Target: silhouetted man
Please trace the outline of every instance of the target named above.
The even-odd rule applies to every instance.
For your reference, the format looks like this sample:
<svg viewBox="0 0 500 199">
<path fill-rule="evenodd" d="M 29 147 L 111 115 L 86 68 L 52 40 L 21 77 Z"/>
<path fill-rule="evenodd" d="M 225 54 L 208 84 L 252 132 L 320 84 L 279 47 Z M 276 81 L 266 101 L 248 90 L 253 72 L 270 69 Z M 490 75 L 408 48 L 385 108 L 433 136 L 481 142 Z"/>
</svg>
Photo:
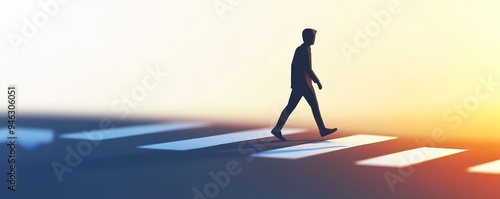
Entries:
<svg viewBox="0 0 500 199">
<path fill-rule="evenodd" d="M 311 80 L 317 84 L 319 89 L 322 90 L 322 85 L 318 78 L 312 70 L 311 57 L 311 51 L 310 46 L 314 45 L 316 30 L 312 29 L 303 29 L 302 36 L 304 43 L 296 49 L 291 66 L 291 85 L 292 91 L 287 105 L 282 112 L 276 126 L 272 129 L 271 133 L 276 137 L 283 141 L 287 140 L 282 135 L 281 130 L 283 127 L 289 116 L 295 108 L 302 97 L 304 97 L 312 109 L 313 115 L 319 130 L 320 135 L 323 137 L 336 131 L 337 128 L 330 129 L 326 128 L 323 122 L 315 93 Z"/>
</svg>

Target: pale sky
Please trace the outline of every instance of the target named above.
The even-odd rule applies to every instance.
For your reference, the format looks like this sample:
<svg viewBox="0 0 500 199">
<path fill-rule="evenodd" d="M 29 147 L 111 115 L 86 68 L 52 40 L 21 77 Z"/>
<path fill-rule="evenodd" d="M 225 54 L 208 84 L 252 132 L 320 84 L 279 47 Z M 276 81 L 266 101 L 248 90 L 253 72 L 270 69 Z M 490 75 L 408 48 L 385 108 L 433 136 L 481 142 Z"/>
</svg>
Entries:
<svg viewBox="0 0 500 199">
<path fill-rule="evenodd" d="M 453 135 L 468 138 L 500 138 L 498 120 L 500 116 L 500 85 L 488 90 L 481 81 L 500 82 L 500 2 L 491 0 L 474 1 L 456 0 L 393 1 L 389 0 L 359 1 L 346 0 L 332 1 L 276 1 L 198 1 L 192 0 L 150 1 L 69 1 L 63 4 L 54 0 L 14 1 L 2 2 L 0 8 L 0 79 L 2 85 L 17 84 L 19 91 L 19 108 L 22 112 L 122 115 L 125 109 L 130 113 L 126 116 L 144 116 L 206 119 L 272 125 L 281 109 L 285 106 L 290 92 L 290 64 L 295 48 L 301 44 L 301 32 L 305 27 L 318 30 L 316 44 L 312 46 L 313 68 L 325 88 L 316 92 L 326 124 L 346 131 L 397 134 L 405 133 L 426 136 L 435 128 L 448 129 Z M 314 120 L 305 99 L 299 105 L 287 124 L 293 126 L 308 126 L 314 129 Z M 155 67 L 167 74 L 157 82 L 150 74 Z M 345 46 L 356 52 L 346 57 Z M 144 81 L 154 84 L 154 88 L 144 88 Z M 47 9 L 38 4 L 50 3 Z M 123 102 L 128 95 L 131 101 Z"/>
</svg>

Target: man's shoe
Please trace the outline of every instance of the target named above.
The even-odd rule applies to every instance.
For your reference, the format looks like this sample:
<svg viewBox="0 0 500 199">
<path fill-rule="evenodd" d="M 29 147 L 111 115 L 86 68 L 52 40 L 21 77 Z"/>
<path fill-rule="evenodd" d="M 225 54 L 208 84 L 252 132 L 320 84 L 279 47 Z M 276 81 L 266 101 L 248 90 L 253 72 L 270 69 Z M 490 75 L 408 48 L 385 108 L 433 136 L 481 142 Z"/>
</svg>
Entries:
<svg viewBox="0 0 500 199">
<path fill-rule="evenodd" d="M 325 129 L 320 131 L 321 138 L 322 137 L 324 137 L 333 133 L 338 130 L 337 129 L 337 128 L 330 129 L 326 128 Z"/>
<path fill-rule="evenodd" d="M 282 136 L 282 132 L 280 131 L 274 130 L 274 128 L 271 132 L 274 136 L 282 141 L 286 141 L 286 138 Z"/>
</svg>

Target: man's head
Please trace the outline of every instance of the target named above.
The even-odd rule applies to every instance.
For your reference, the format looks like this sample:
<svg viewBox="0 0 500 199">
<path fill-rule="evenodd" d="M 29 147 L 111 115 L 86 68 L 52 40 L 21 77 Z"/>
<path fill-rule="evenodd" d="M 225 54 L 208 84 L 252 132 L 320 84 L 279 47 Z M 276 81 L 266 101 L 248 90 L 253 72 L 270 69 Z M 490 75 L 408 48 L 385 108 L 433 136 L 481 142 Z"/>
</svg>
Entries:
<svg viewBox="0 0 500 199">
<path fill-rule="evenodd" d="M 315 39 L 315 35 L 317 31 L 313 29 L 309 28 L 307 28 L 302 31 L 302 36 L 304 43 L 305 44 L 310 45 L 314 45 Z"/>
</svg>

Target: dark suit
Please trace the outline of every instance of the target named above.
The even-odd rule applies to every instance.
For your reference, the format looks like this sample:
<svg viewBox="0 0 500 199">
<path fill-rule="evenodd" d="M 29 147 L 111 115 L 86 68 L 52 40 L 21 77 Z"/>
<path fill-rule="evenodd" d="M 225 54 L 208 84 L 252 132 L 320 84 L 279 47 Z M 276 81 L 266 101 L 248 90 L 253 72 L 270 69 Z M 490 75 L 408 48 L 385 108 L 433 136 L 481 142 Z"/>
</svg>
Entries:
<svg viewBox="0 0 500 199">
<path fill-rule="evenodd" d="M 296 49 L 291 66 L 291 85 L 292 91 L 287 105 L 282 112 L 278 121 L 275 128 L 277 130 L 281 130 L 289 116 L 293 111 L 302 97 L 303 95 L 306 100 L 310 106 L 314 116 L 315 120 L 320 131 L 326 128 L 325 127 L 320 112 L 314 89 L 312 85 L 312 81 L 318 84 L 319 80 L 315 74 L 312 69 L 311 58 L 310 46 L 303 44 Z"/>
<path fill-rule="evenodd" d="M 313 89 L 312 85 L 311 80 L 316 83 L 320 81 L 315 74 L 312 69 L 311 58 L 311 51 L 310 47 L 303 44 L 296 48 L 292 62 L 291 67 L 291 88 L 303 88 L 307 87 Z"/>
</svg>

